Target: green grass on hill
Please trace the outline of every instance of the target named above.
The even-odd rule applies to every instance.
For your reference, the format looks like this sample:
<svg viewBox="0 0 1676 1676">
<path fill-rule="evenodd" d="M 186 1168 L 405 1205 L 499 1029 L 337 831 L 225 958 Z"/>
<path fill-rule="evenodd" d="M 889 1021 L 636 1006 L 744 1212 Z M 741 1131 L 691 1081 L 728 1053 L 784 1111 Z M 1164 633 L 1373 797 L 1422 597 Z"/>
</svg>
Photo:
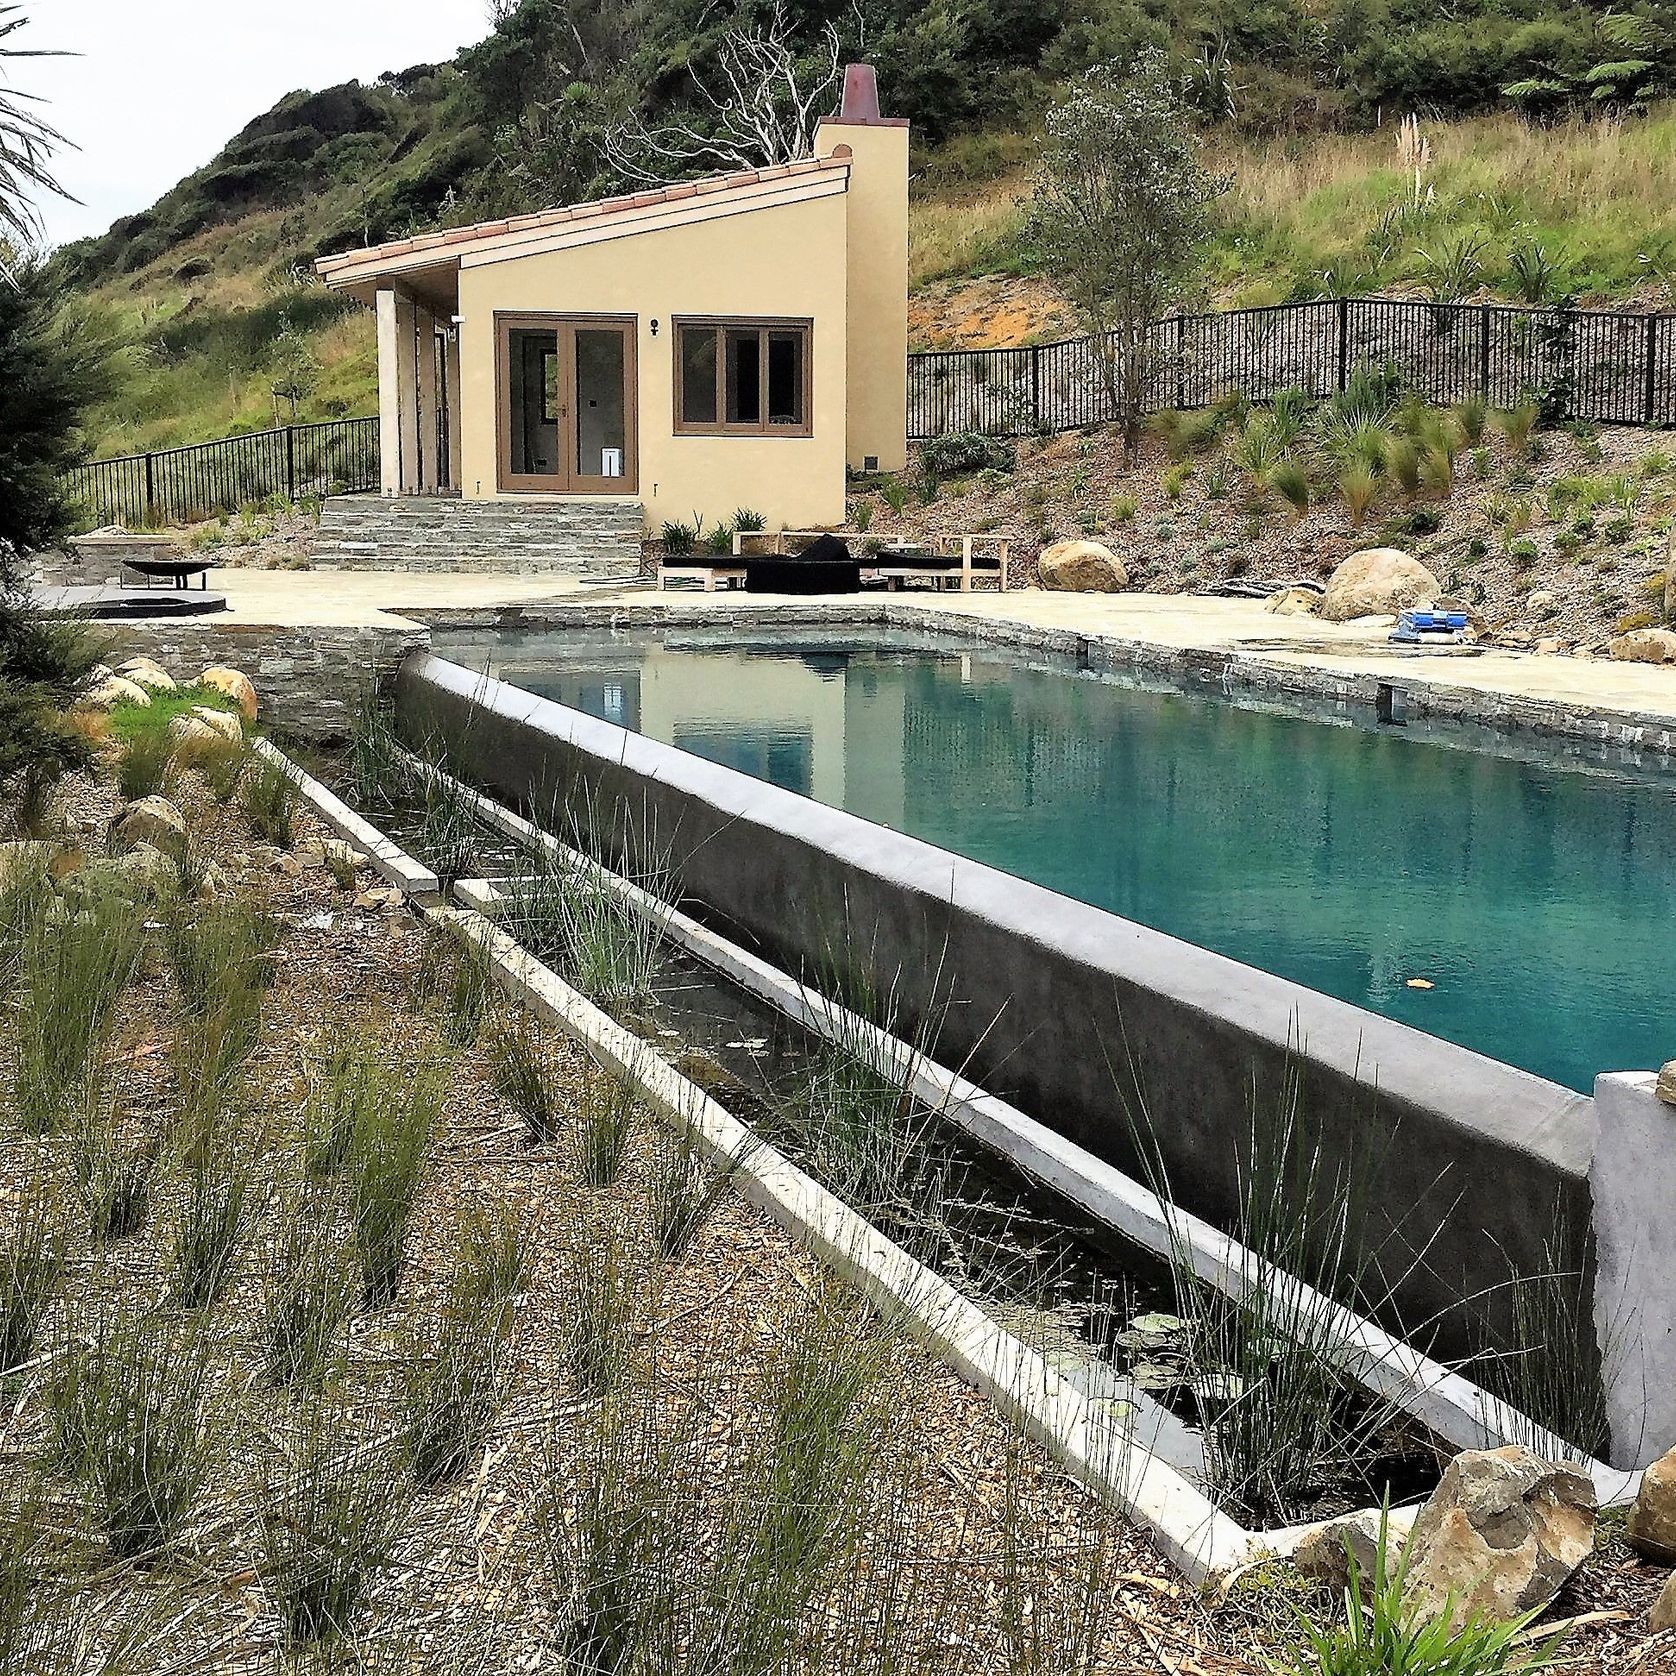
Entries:
<svg viewBox="0 0 1676 1676">
<path fill-rule="evenodd" d="M 174 720 L 200 707 L 229 711 L 237 710 L 236 702 L 217 689 L 197 684 L 190 684 L 168 691 L 152 691 L 150 704 L 122 703 L 113 706 L 108 715 L 110 737 L 123 746 L 131 745 L 135 740 L 165 734 Z"/>
<path fill-rule="evenodd" d="M 1669 308 L 1676 279 L 1676 199 L 1667 186 L 1676 168 L 1676 105 L 1666 102 L 1644 117 L 1571 121 L 1543 128 L 1506 114 L 1422 125 L 1433 155 L 1416 203 L 1414 178 L 1398 165 L 1393 129 L 1259 141 L 1217 135 L 1208 148 L 1231 178 L 1209 259 L 1209 289 L 1219 302 L 1253 304 L 1339 292 L 1444 290 L 1523 301 L 1541 300 L 1521 287 L 1512 258 L 1535 245 L 1548 266 L 1546 293 L 1602 302 L 1636 296 Z M 1027 143 L 966 148 L 993 159 L 1000 172 L 977 182 L 961 170 L 929 171 L 913 209 L 912 272 L 916 286 L 943 279 L 1032 272 L 1035 262 L 1022 237 Z M 1465 273 L 1448 274 L 1464 250 L 1472 253 Z"/>
</svg>

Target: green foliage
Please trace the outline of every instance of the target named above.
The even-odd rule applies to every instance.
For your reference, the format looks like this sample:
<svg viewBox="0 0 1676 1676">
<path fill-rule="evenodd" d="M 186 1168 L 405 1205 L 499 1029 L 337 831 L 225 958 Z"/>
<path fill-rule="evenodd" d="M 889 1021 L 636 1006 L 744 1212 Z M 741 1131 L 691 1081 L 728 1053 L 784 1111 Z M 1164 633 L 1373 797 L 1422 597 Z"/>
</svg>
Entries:
<svg viewBox="0 0 1676 1676">
<path fill-rule="evenodd" d="M 1016 465 L 1016 451 L 1012 443 L 976 432 L 955 432 L 932 438 L 920 447 L 920 460 L 924 470 L 940 478 L 963 476 L 980 470 L 1013 471 Z"/>
<path fill-rule="evenodd" d="M 1532 1612 L 1505 1622 L 1473 1615 L 1452 1628 L 1447 1615 L 1431 1618 L 1405 1602 L 1406 1563 L 1391 1564 L 1388 1520 L 1382 1517 L 1373 1579 L 1365 1579 L 1352 1556 L 1344 1625 L 1320 1628 L 1306 1616 L 1300 1620 L 1309 1651 L 1292 1666 L 1292 1676 L 1532 1676 L 1553 1666 L 1556 1641 L 1526 1646 L 1526 1633 L 1541 1612 Z"/>
<path fill-rule="evenodd" d="M 1197 277 L 1210 227 L 1210 206 L 1224 187 L 1201 163 L 1188 111 L 1160 53 L 1148 49 L 1127 66 L 1110 64 L 1092 69 L 1048 115 L 1026 230 L 1044 271 L 1073 306 L 1085 331 L 1098 337 L 1104 378 L 1123 425 L 1126 458 L 1134 462 L 1149 391 L 1162 353 L 1150 323 L 1166 314 Z"/>
<path fill-rule="evenodd" d="M 1283 459 L 1272 469 L 1269 479 L 1270 485 L 1290 506 L 1295 516 L 1301 519 L 1309 512 L 1311 501 L 1311 489 L 1307 472 L 1297 460 Z"/>
<path fill-rule="evenodd" d="M 288 848 L 293 841 L 299 796 L 296 784 L 286 766 L 265 755 L 252 756 L 239 784 L 239 798 L 244 813 L 257 837 L 281 848 Z"/>
<path fill-rule="evenodd" d="M 345 1326 L 355 1303 L 355 1280 L 342 1235 L 327 1205 L 304 1197 L 281 1207 L 265 1266 L 260 1318 L 260 1342 L 264 1371 L 275 1386 L 318 1383 L 345 1345 Z"/>
<path fill-rule="evenodd" d="M 13 1210 L 0 1249 L 0 1373 L 10 1372 L 28 1362 L 34 1354 L 38 1332 L 58 1285 L 66 1254 L 67 1223 L 57 1196 L 47 1181 L 38 1179 L 26 1183 Z"/>
<path fill-rule="evenodd" d="M 550 1141 L 557 1132 L 559 1113 L 555 1094 L 546 1067 L 546 1043 L 544 1031 L 520 1008 L 514 1015 L 499 1022 L 493 1031 L 488 1052 L 492 1085 L 519 1115 L 533 1144 Z"/>
</svg>

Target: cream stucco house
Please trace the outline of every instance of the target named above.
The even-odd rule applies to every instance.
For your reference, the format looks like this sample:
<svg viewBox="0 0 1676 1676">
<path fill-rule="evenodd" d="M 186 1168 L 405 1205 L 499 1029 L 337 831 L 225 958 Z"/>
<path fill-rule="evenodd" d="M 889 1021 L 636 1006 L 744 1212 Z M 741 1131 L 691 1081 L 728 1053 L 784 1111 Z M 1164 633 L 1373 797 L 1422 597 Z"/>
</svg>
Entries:
<svg viewBox="0 0 1676 1676">
<path fill-rule="evenodd" d="M 645 522 L 729 519 L 739 506 L 763 512 L 772 527 L 834 524 L 843 521 L 846 468 L 893 471 L 905 464 L 908 127 L 880 116 L 872 68 L 850 67 L 839 111 L 821 123 L 810 159 L 417 237 L 321 259 L 321 278 L 377 309 L 383 494 L 522 503 L 613 501 L 642 508 Z"/>
</svg>

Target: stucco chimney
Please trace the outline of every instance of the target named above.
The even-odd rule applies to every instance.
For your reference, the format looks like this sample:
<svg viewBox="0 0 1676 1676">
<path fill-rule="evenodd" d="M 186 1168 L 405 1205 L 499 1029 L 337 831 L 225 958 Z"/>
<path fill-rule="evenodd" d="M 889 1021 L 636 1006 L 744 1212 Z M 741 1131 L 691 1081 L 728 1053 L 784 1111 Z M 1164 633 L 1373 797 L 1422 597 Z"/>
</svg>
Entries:
<svg viewBox="0 0 1676 1676">
<path fill-rule="evenodd" d="M 847 460 L 854 470 L 902 471 L 906 463 L 906 406 L 909 126 L 906 120 L 881 116 L 875 68 L 869 64 L 847 66 L 839 108 L 823 120 L 816 134 L 816 154 L 833 157 L 842 146 L 851 152 L 847 204 Z"/>
</svg>

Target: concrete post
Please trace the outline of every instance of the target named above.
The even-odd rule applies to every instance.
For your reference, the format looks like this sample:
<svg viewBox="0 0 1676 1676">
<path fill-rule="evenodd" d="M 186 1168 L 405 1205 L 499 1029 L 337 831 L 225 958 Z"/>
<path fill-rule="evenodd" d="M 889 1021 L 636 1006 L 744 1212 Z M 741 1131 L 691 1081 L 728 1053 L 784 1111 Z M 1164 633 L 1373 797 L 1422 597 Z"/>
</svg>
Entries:
<svg viewBox="0 0 1676 1676">
<path fill-rule="evenodd" d="M 448 481 L 454 493 L 463 493 L 461 400 L 459 332 L 457 328 L 449 332 L 446 342 L 446 382 L 449 411 L 448 419 L 449 463 Z"/>
<path fill-rule="evenodd" d="M 1657 1099 L 1653 1073 L 1613 1073 L 1596 1078 L 1597 1137 L 1590 1174 L 1595 1234 L 1595 1320 L 1602 1357 L 1612 1441 L 1610 1464 L 1624 1469 L 1648 1465 L 1676 1445 L 1676 1107 Z"/>
<path fill-rule="evenodd" d="M 399 404 L 400 364 L 397 294 L 392 287 L 380 287 L 376 294 L 377 351 L 381 465 L 380 480 L 381 493 L 388 498 L 402 493 L 401 425 Z"/>
<path fill-rule="evenodd" d="M 412 299 L 398 292 L 396 297 L 397 369 L 397 391 L 401 444 L 400 494 L 409 495 L 419 491 L 421 460 L 417 363 L 417 330 L 418 312 Z"/>
</svg>

